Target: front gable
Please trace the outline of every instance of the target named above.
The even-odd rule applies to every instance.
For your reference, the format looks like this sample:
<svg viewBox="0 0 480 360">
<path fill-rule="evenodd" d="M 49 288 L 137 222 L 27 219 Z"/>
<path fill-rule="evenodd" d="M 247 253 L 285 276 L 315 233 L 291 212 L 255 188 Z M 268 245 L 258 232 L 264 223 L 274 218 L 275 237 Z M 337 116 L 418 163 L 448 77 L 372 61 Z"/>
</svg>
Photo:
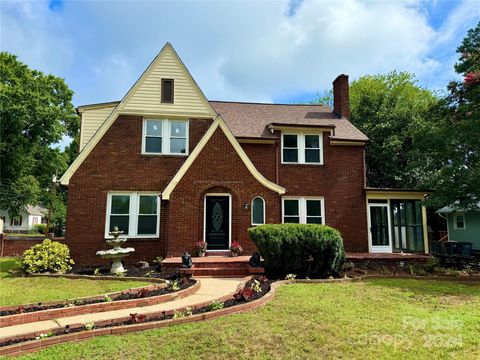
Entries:
<svg viewBox="0 0 480 360">
<path fill-rule="evenodd" d="M 79 154 L 75 160 L 60 179 L 61 185 L 68 185 L 71 177 L 120 115 L 138 115 L 168 118 L 172 117 L 188 119 L 193 118 L 215 118 L 216 113 L 171 45 L 167 43 L 137 81 L 98 129 Z M 166 78 L 174 80 L 174 103 L 161 103 L 161 81 Z"/>
<path fill-rule="evenodd" d="M 285 188 L 268 180 L 257 170 L 223 120 L 219 115 L 195 148 L 188 158 L 162 193 L 162 200 L 169 200 L 172 193 L 181 180 L 194 163 L 206 146 L 212 142 L 212 139 L 216 133 L 221 132 L 226 137 L 227 141 L 231 147 L 227 149 L 222 149 L 219 153 L 219 161 L 221 161 L 221 156 L 223 152 L 234 153 L 238 155 L 248 171 L 258 182 L 270 190 L 282 195 L 286 192 Z M 237 172 L 233 171 L 230 173 L 233 175 Z"/>
</svg>

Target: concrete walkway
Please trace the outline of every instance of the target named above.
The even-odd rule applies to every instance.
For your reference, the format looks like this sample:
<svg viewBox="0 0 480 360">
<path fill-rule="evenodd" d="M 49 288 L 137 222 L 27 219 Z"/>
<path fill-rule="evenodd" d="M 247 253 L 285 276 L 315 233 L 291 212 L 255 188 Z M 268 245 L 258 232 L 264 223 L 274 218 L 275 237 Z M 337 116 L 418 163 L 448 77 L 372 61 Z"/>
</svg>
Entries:
<svg viewBox="0 0 480 360">
<path fill-rule="evenodd" d="M 229 294 L 235 291 L 243 279 L 237 278 L 200 278 L 200 288 L 192 295 L 181 299 L 155 305 L 87 314 L 61 318 L 24 324 L 0 328 L 0 339 L 7 337 L 37 332 L 42 332 L 47 333 L 52 330 L 63 327 L 67 325 L 82 323 L 82 324 L 114 319 L 128 316 L 133 313 L 144 314 L 154 312 L 172 310 L 189 306 L 193 307 L 197 304 L 205 302 L 210 302 Z"/>
</svg>

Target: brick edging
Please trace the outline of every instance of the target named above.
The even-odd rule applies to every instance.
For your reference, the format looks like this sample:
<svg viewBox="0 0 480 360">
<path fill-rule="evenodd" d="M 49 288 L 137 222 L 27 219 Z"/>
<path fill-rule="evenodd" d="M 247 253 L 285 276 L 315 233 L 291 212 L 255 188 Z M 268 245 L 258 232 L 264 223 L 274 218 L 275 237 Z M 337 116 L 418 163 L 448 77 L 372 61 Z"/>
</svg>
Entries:
<svg viewBox="0 0 480 360">
<path fill-rule="evenodd" d="M 270 291 L 260 298 L 256 300 L 242 304 L 201 314 L 194 315 L 182 318 L 165 320 L 146 323 L 119 326 L 56 336 L 49 338 L 29 341 L 0 348 L 0 355 L 16 356 L 37 351 L 45 348 L 49 346 L 66 342 L 74 342 L 79 341 L 97 336 L 113 334 L 122 334 L 130 332 L 141 331 L 157 328 L 161 328 L 179 324 L 194 322 L 213 319 L 218 317 L 257 309 L 262 307 L 274 297 L 278 288 L 283 285 L 296 283 L 305 284 L 354 282 L 370 278 L 408 278 L 430 280 L 459 280 L 463 282 L 464 278 L 458 278 L 431 276 L 404 276 L 382 275 L 364 275 L 356 278 L 305 280 L 283 280 L 272 283 Z M 71 329 L 82 325 L 81 324 L 77 324 L 70 326 Z M 248 280 L 244 280 L 237 288 L 241 287 Z M 233 293 L 220 298 L 231 297 Z M 108 320 L 97 324 L 107 323 L 112 320 Z M 480 282 L 480 279 L 475 279 L 474 282 Z M 171 310 L 164 313 L 171 313 L 175 310 Z M 26 334 L 21 337 L 27 337 L 30 334 Z M 196 308 L 202 304 L 195 304 Z M 151 313 L 151 317 L 158 313 Z M 179 308 L 178 310 L 183 310 L 186 308 Z"/>
<path fill-rule="evenodd" d="M 194 294 L 200 287 L 200 281 L 196 279 L 196 283 L 185 289 L 166 294 L 142 298 L 98 303 L 92 304 L 50 309 L 5 316 L 0 317 L 0 328 L 9 326 L 54 319 L 60 317 L 64 317 L 94 313 L 154 305 L 183 298 Z M 77 299 L 74 300 L 83 300 L 102 299 L 105 295 L 112 296 L 116 296 L 127 293 L 135 293 L 145 289 L 152 290 L 156 288 L 161 288 L 165 286 L 149 285 L 145 287 L 129 289 L 112 293 Z M 62 301 L 55 304 L 65 304 L 70 301 Z M 19 305 L 7 308 L 11 308 L 7 310 L 18 308 Z"/>
</svg>

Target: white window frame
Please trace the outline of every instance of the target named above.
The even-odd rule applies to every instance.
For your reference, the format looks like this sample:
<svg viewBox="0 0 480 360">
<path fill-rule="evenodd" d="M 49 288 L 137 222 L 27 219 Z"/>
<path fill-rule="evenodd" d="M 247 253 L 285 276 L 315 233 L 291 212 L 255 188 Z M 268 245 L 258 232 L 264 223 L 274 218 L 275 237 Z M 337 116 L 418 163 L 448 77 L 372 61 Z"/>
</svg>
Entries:
<svg viewBox="0 0 480 360">
<path fill-rule="evenodd" d="M 465 230 L 466 228 L 465 213 L 458 213 L 453 215 L 454 225 L 454 229 L 457 230 Z M 463 227 L 458 227 L 457 224 L 457 217 L 462 217 L 463 219 Z"/>
<path fill-rule="evenodd" d="M 266 204 L 264 198 L 260 196 L 256 196 L 252 199 L 251 204 L 251 225 L 255 226 L 260 225 L 264 225 L 266 222 Z M 253 208 L 254 200 L 256 199 L 261 199 L 263 204 L 263 223 L 255 223 L 253 217 Z"/>
<path fill-rule="evenodd" d="M 189 121 L 181 119 L 167 119 L 143 118 L 142 135 L 142 155 L 158 155 L 181 156 L 188 156 L 189 152 Z M 149 121 L 160 121 L 162 124 L 162 147 L 161 152 L 146 152 L 147 123 Z M 171 122 L 184 122 L 186 127 L 185 132 L 185 140 L 186 142 L 185 153 L 170 153 L 170 142 L 171 138 L 181 138 L 179 137 L 171 136 Z"/>
<path fill-rule="evenodd" d="M 307 213 L 306 200 L 314 200 L 321 201 L 321 205 L 322 219 L 321 224 L 325 226 L 325 204 L 324 197 L 308 196 L 301 197 L 299 196 L 289 196 L 285 197 L 282 197 L 282 223 L 284 223 L 285 213 L 285 200 L 299 200 L 299 212 L 300 224 L 307 224 L 306 219 L 307 221 Z"/>
<path fill-rule="evenodd" d="M 105 238 L 113 238 L 108 234 L 110 227 L 111 205 L 111 199 L 113 195 L 124 195 L 130 197 L 129 212 L 129 234 L 122 234 L 121 237 L 136 238 L 154 238 L 159 236 L 160 222 L 160 206 L 161 200 L 159 196 L 158 192 L 132 192 L 112 191 L 108 193 L 107 200 L 106 214 L 105 227 Z M 139 207 L 140 203 L 139 198 L 141 196 L 157 196 L 157 214 L 156 234 L 146 234 L 138 235 L 138 225 Z"/>
<path fill-rule="evenodd" d="M 306 132 L 302 133 L 290 132 L 281 132 L 281 160 L 282 164 L 293 164 L 316 165 L 323 165 L 323 132 L 317 133 L 313 133 Z M 307 148 L 305 146 L 305 135 L 313 135 L 319 137 L 319 145 L 320 157 L 319 162 L 305 162 L 305 152 Z M 298 162 L 290 162 L 284 161 L 284 135 L 293 135 L 297 136 L 297 146 Z M 288 149 L 295 149 L 293 148 L 285 148 Z"/>
</svg>

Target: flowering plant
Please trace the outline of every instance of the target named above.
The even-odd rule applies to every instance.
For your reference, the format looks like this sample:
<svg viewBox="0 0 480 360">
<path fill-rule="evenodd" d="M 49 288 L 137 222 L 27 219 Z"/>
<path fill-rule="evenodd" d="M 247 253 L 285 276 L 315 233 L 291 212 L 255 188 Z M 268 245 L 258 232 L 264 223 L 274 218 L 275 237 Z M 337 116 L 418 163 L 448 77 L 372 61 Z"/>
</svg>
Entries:
<svg viewBox="0 0 480 360">
<path fill-rule="evenodd" d="M 207 243 L 204 241 L 199 241 L 195 243 L 195 248 L 197 252 L 206 252 L 207 248 Z"/>
<path fill-rule="evenodd" d="M 237 241 L 233 241 L 233 242 L 230 247 L 230 251 L 233 252 L 237 253 L 241 253 L 243 252 L 243 248 L 242 248 L 240 243 Z"/>
</svg>

